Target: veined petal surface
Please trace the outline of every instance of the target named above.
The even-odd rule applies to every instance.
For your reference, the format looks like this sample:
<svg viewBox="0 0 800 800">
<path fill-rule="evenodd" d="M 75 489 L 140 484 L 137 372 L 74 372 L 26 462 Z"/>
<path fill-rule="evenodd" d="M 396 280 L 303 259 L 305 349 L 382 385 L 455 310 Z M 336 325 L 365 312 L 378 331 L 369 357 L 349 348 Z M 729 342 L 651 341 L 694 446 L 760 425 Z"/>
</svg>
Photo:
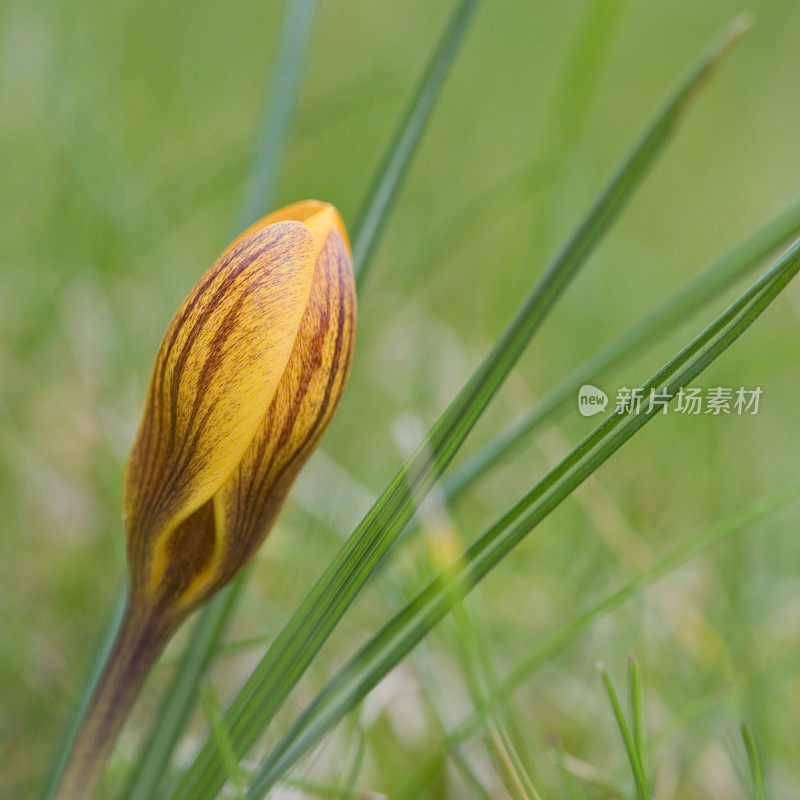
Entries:
<svg viewBox="0 0 800 800">
<path fill-rule="evenodd" d="M 209 500 L 237 467 L 260 425 L 287 365 L 309 300 L 316 259 L 314 236 L 303 223 L 289 220 L 261 227 L 234 242 L 200 280 L 178 310 L 167 331 L 152 373 L 145 410 L 126 469 L 123 502 L 128 532 L 129 557 L 133 574 L 157 582 L 166 563 L 165 541 L 173 529 Z"/>
<path fill-rule="evenodd" d="M 249 558 L 262 542 L 277 514 L 294 478 L 322 436 L 337 406 L 349 373 L 354 345 L 357 309 L 355 286 L 349 247 L 331 213 L 339 217 L 332 205 L 320 212 L 323 216 L 316 231 L 314 218 L 305 221 L 315 233 L 319 250 L 311 293 L 294 349 L 276 393 L 261 425 L 237 469 L 214 498 L 218 528 L 223 542 L 219 555 L 225 566 L 218 577 L 223 582 Z"/>
</svg>

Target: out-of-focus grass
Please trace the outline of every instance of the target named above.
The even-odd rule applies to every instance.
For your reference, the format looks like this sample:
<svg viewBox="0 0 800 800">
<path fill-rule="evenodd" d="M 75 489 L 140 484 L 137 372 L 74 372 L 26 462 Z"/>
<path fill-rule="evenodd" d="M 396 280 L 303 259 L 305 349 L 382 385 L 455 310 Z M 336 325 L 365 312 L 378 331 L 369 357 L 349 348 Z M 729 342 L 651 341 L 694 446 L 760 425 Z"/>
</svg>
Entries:
<svg viewBox="0 0 800 800">
<path fill-rule="evenodd" d="M 2 191 L 0 197 L 3 290 L 0 294 L 0 628 L 0 795 L 27 796 L 44 775 L 114 595 L 123 563 L 119 484 L 155 350 L 172 312 L 191 284 L 224 245 L 242 188 L 282 4 L 39 2 L 6 1 L 0 13 Z M 391 431 L 404 413 L 433 422 L 533 280 L 530 269 L 550 255 L 681 67 L 710 35 L 742 7 L 734 2 L 629 0 L 622 8 L 596 78 L 562 79 L 587 17 L 587 2 L 485 1 L 408 177 L 363 303 L 353 377 L 323 449 L 339 466 L 317 457 L 261 555 L 231 635 L 239 639 L 274 634 L 333 554 L 364 496 L 381 488 L 400 464 Z M 727 745 L 743 716 L 753 726 L 772 797 L 790 797 L 798 791 L 800 568 L 796 507 L 777 514 L 677 573 L 668 589 L 700 611 L 724 646 L 707 663 L 690 657 L 649 596 L 622 607 L 531 681 L 513 709 L 545 785 L 556 785 L 559 769 L 544 756 L 555 734 L 569 755 L 613 778 L 624 760 L 592 665 L 601 658 L 617 676 L 629 651 L 636 651 L 644 678 L 649 725 L 656 730 L 711 692 L 721 700 L 647 756 L 655 788 L 673 785 L 676 797 L 744 795 Z M 476 434 L 477 444 L 682 281 L 796 197 L 800 183 L 797 143 L 800 6 L 779 0 L 754 4 L 758 20 L 618 226 L 555 313 Z M 705 376 L 701 384 L 763 387 L 758 417 L 668 416 L 644 432 L 598 474 L 604 499 L 656 554 L 766 493 L 768 486 L 797 471 L 800 299 L 792 288 L 775 309 Z M 382 147 L 449 12 L 444 3 L 321 2 L 298 117 L 278 193 L 279 203 L 313 195 L 337 203 L 351 224 Z M 493 668 L 502 675 L 544 637 L 619 583 L 624 572 L 583 506 L 570 502 L 485 583 L 481 595 Z M 406 783 L 410 766 L 436 737 L 436 723 L 420 713 L 421 681 L 403 665 L 366 700 L 359 719 L 366 747 L 358 785 L 385 791 Z M 482 485 L 452 520 L 466 531 L 479 530 L 538 478 L 561 441 L 551 435 Z M 341 660 L 386 618 L 386 600 L 369 589 L 334 636 L 285 713 L 288 720 Z M 223 657 L 211 677 L 222 704 L 254 663 L 251 654 Z M 603 384 L 610 395 L 675 349 L 676 338 Z M 121 745 L 119 770 L 157 700 L 154 685 Z M 455 220 L 452 213 L 514 173 L 524 176 L 486 197 L 486 212 Z M 556 124 L 586 80 L 591 90 L 578 126 Z M 455 676 L 445 702 L 455 720 L 471 705 L 467 688 Z M 461 783 L 443 768 L 429 797 L 460 797 Z M 459 676 L 447 649 L 432 641 L 428 655 L 445 675 Z M 572 442 L 593 424 L 573 412 L 559 431 Z M 320 768 L 348 745 L 344 731 L 319 758 Z M 310 495 L 325 524 L 309 521 L 302 505 Z M 413 577 L 413 540 L 397 561 Z M 153 678 L 157 686 L 170 676 L 167 664 Z M 546 170 L 524 171 L 544 157 Z"/>
</svg>

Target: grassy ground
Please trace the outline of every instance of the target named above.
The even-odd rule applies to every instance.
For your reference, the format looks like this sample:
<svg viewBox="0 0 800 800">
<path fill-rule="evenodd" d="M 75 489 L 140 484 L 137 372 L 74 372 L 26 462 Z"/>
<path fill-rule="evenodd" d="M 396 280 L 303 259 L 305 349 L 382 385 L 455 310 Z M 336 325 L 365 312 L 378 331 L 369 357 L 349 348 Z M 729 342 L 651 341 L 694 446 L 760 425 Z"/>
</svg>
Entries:
<svg viewBox="0 0 800 800">
<path fill-rule="evenodd" d="M 280 20 L 281 3 L 6 2 L 0 11 L 4 190 L 0 195 L 3 291 L 0 295 L 0 707 L 0 796 L 31 797 L 51 760 L 123 573 L 120 473 L 138 418 L 154 353 L 173 309 L 231 237 Z M 354 371 L 339 414 L 259 559 L 228 640 L 256 642 L 219 659 L 211 681 L 223 704 L 325 565 L 364 507 L 459 387 L 658 102 L 702 44 L 743 6 L 732 0 L 631 0 L 585 37 L 588 3 L 485 0 L 407 179 L 362 301 Z M 413 771 L 442 741 L 436 718 L 450 729 L 473 707 L 469 683 L 505 675 L 545 638 L 670 548 L 797 477 L 800 293 L 793 288 L 699 383 L 764 389 L 757 417 L 667 416 L 654 422 L 501 566 L 469 601 L 469 620 L 451 619 L 391 675 L 295 777 L 329 783 L 346 773 L 361 736 L 367 747 L 356 785 L 400 798 L 413 784 Z M 462 752 L 490 797 L 516 796 L 497 752 L 517 751 L 542 796 L 565 796 L 554 754 L 560 741 L 587 797 L 630 797 L 634 789 L 596 662 L 602 660 L 621 689 L 630 652 L 641 664 L 655 797 L 748 797 L 739 721 L 751 722 L 765 765 L 769 798 L 798 796 L 800 569 L 796 503 L 749 526 L 601 620 L 525 682 L 510 704 L 505 726 L 516 746 L 504 749 L 491 727 L 469 740 Z M 797 143 L 800 6 L 790 0 L 751 2 L 758 23 L 738 46 L 632 205 L 548 322 L 474 435 L 474 446 L 674 288 L 800 194 Z M 322 1 L 295 128 L 281 174 L 279 203 L 312 196 L 334 202 L 352 222 L 375 165 L 448 15 L 448 4 Z M 452 532 L 469 542 L 593 425 L 572 407 L 529 448 L 482 484 L 452 513 Z M 399 604 L 396 594 L 376 585 L 365 592 L 323 651 L 281 717 L 288 721 L 329 674 Z M 642 380 L 711 315 L 710 311 L 602 384 L 608 394 Z M 121 774 L 169 676 L 177 648 L 170 649 L 121 744 L 114 768 Z M 410 539 L 392 564 L 393 583 L 409 591 L 422 584 L 430 538 Z M 474 797 L 450 762 L 438 765 L 419 798 Z M 469 675 L 476 641 L 488 662 L 478 678 Z"/>
</svg>

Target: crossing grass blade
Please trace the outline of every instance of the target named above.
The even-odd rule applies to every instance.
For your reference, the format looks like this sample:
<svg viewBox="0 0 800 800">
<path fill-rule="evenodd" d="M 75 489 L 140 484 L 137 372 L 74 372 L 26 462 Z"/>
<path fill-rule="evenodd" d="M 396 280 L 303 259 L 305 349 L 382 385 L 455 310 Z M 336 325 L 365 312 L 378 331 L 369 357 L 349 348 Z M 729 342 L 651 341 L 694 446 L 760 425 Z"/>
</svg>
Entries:
<svg viewBox="0 0 800 800">
<path fill-rule="evenodd" d="M 359 651 L 331 680 L 268 757 L 249 789 L 248 799 L 261 798 L 289 767 L 306 752 L 392 669 L 452 607 L 456 598 L 470 590 L 590 475 L 661 410 L 659 405 L 643 406 L 639 412 L 627 414 L 619 410 L 611 414 L 580 443 L 527 494 L 468 549 L 462 561 L 421 592 Z M 689 384 L 723 353 L 757 319 L 800 269 L 800 239 L 773 263 L 770 269 L 713 322 L 656 373 L 642 387 L 642 397 L 648 397 L 650 390 L 664 391 L 667 397 L 674 398 L 679 390 Z"/>
<path fill-rule="evenodd" d="M 450 501 L 457 500 L 469 488 L 524 445 L 534 430 L 555 417 L 569 402 L 573 401 L 580 386 L 595 380 L 632 359 L 657 343 L 666 334 L 675 330 L 693 314 L 705 305 L 716 298 L 778 249 L 800 233 L 800 200 L 788 207 L 706 270 L 688 281 L 651 313 L 602 348 L 568 375 L 526 412 L 505 427 L 443 480 L 442 488 L 445 498 Z"/>
<path fill-rule="evenodd" d="M 353 258 L 357 287 L 361 288 L 367 276 L 378 240 L 426 125 L 445 79 L 459 50 L 472 17 L 481 0 L 460 0 L 442 37 L 424 76 L 388 150 L 368 196 L 368 200 L 356 225 L 353 249 Z"/>
<path fill-rule="evenodd" d="M 611 225 L 676 130 L 690 102 L 732 44 L 749 26 L 738 17 L 707 51 L 655 117 L 635 147 L 625 159 L 578 227 L 540 278 L 500 338 L 406 464 L 389 484 L 265 654 L 225 714 L 225 725 L 237 755 L 241 758 L 262 734 L 325 640 L 414 514 L 415 508 L 444 470 L 516 362 L 544 318 Z M 173 796 L 174 800 L 196 800 L 213 797 L 224 782 L 224 767 L 212 741 L 208 741 L 182 778 Z"/>
<path fill-rule="evenodd" d="M 273 206 L 280 169 L 286 149 L 286 140 L 294 118 L 303 70 L 306 63 L 311 33 L 316 14 L 317 0 L 287 0 L 281 34 L 279 39 L 274 73 L 269 89 L 265 115 L 262 121 L 249 178 L 249 190 L 245 200 L 243 217 L 237 231 L 248 227 Z"/>
</svg>

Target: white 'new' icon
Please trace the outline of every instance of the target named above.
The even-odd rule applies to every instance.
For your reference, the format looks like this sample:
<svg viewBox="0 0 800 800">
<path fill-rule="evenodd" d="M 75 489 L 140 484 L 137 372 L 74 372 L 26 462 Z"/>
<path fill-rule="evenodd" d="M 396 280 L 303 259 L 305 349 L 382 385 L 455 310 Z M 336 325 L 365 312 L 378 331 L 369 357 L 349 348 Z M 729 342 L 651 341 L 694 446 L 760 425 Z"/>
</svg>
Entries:
<svg viewBox="0 0 800 800">
<path fill-rule="evenodd" d="M 581 387 L 578 394 L 578 410 L 583 416 L 589 417 L 605 411 L 608 401 L 608 397 L 602 390 L 590 384 L 586 384 Z"/>
</svg>

